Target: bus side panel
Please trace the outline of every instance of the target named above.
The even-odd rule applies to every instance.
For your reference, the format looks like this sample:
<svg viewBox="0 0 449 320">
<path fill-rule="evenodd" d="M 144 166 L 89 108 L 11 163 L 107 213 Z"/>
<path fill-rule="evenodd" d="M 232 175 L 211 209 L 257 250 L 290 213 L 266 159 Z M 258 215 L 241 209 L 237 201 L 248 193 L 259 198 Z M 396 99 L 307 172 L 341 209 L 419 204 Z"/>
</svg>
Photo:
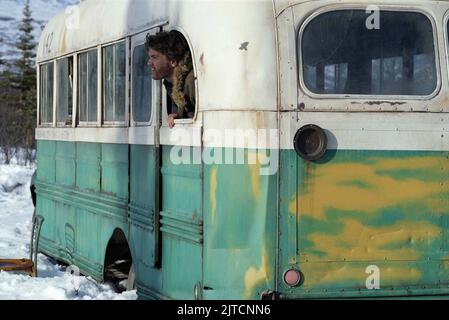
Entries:
<svg viewBox="0 0 449 320">
<path fill-rule="evenodd" d="M 121 199 L 128 199 L 128 191 L 129 175 L 128 168 L 129 162 L 128 155 L 129 145 L 111 144 L 102 144 L 101 175 L 101 192 L 115 196 Z"/>
<path fill-rule="evenodd" d="M 107 245 L 115 229 L 121 229 L 128 237 L 127 210 L 127 190 L 128 186 L 127 153 L 122 146 L 110 145 L 104 146 L 94 143 L 78 143 L 46 141 L 38 141 L 39 147 L 38 158 L 39 162 L 38 177 L 36 185 L 38 194 L 37 213 L 44 217 L 40 247 L 43 252 L 59 260 L 78 266 L 82 273 L 91 275 L 98 280 L 103 280 L 103 267 Z M 102 180 L 110 185 L 104 193 L 100 192 L 100 184 Z M 102 148 L 106 160 L 102 162 Z M 122 181 L 125 187 L 116 185 Z M 111 178 L 112 174 L 116 174 L 117 178 Z M 104 178 L 100 175 L 104 171 Z"/>
<path fill-rule="evenodd" d="M 276 227 L 277 175 L 261 175 L 261 165 L 257 161 L 252 164 L 224 164 L 226 155 L 244 154 L 245 158 L 257 155 L 255 150 L 228 148 L 216 148 L 213 152 L 211 148 L 205 148 L 205 155 L 221 152 L 222 164 L 205 165 L 205 242 L 204 265 L 204 285 L 211 289 L 204 291 L 204 299 L 260 299 L 263 291 L 275 289 Z M 236 158 L 232 163 L 238 163 Z"/>
<path fill-rule="evenodd" d="M 39 164 L 39 169 L 37 172 L 37 180 L 44 182 L 51 184 L 55 184 L 55 159 L 56 141 L 37 141 L 37 160 Z"/>
<path fill-rule="evenodd" d="M 55 240 L 59 248 L 58 257 L 69 263 L 73 263 L 73 258 L 75 247 L 75 219 L 75 208 L 66 202 L 66 197 L 62 200 L 55 200 L 55 222 L 56 238 Z M 75 187 L 76 166 L 76 142 L 66 142 L 56 141 L 55 164 L 55 175 L 56 185 L 67 188 L 72 189 Z"/>
<path fill-rule="evenodd" d="M 95 211 L 90 211 L 84 208 L 76 208 L 76 247 L 75 264 L 80 268 L 82 273 L 91 275 L 98 280 L 103 280 L 103 273 L 104 253 L 109 239 L 107 236 L 112 234 L 111 230 L 108 232 L 111 228 L 111 220 L 103 217 L 95 213 Z"/>
<path fill-rule="evenodd" d="M 303 282 L 299 287 L 290 288 L 280 282 L 280 287 L 286 297 L 339 297 L 440 294 L 445 290 L 441 285 L 449 282 L 447 228 L 449 219 L 447 178 L 449 174 L 448 152 L 377 151 L 349 150 L 328 151 L 323 159 L 315 162 L 307 162 L 298 157 L 294 150 L 284 150 L 284 163 L 291 166 L 283 166 L 281 202 L 281 246 L 283 250 L 281 257 L 281 271 L 291 266 L 298 268 L 303 274 Z M 297 175 L 297 186 L 287 185 L 288 177 Z"/>
<path fill-rule="evenodd" d="M 76 153 L 76 149 L 75 142 L 63 142 L 57 141 L 56 144 L 55 169 L 55 176 L 56 184 L 73 188 L 75 185 L 75 173 Z"/>
<path fill-rule="evenodd" d="M 64 201 L 55 201 L 55 222 L 54 220 L 55 228 L 55 240 L 58 246 L 58 257 L 70 264 L 73 263 L 73 256 L 75 252 L 75 231 L 75 206 L 69 205 Z"/>
<path fill-rule="evenodd" d="M 41 231 L 40 237 L 39 250 L 51 255 L 56 256 L 58 252 L 57 245 L 55 241 L 56 236 L 55 215 L 55 204 L 52 198 L 46 194 L 46 185 L 53 185 L 55 182 L 55 155 L 56 143 L 53 141 L 37 141 L 37 161 L 39 164 L 39 168 L 37 171 L 36 187 L 37 199 L 36 213 L 45 219 Z"/>
<path fill-rule="evenodd" d="M 104 252 L 106 248 L 108 240 L 103 240 L 101 245 L 101 238 L 104 237 L 110 227 L 106 228 L 111 222 L 110 219 L 105 219 L 106 224 L 100 228 L 101 222 L 96 209 L 100 208 L 103 200 L 100 196 L 101 168 L 101 144 L 95 143 L 91 143 L 77 142 L 76 152 L 76 184 L 82 198 L 78 198 L 73 204 L 76 209 L 75 248 L 74 263 L 84 272 L 91 275 L 97 279 L 103 279 L 103 274 Z M 87 199 L 85 195 L 90 195 L 92 198 Z M 109 236 L 112 233 L 108 232 Z M 88 200 L 88 202 L 83 201 Z"/>
<path fill-rule="evenodd" d="M 87 143 L 77 142 L 76 165 L 76 185 L 79 190 L 83 190 L 96 192 L 100 192 L 100 170 L 101 148 L 100 144 L 92 143 Z"/>
<path fill-rule="evenodd" d="M 194 286 L 202 281 L 203 220 L 202 205 L 202 164 L 175 164 L 170 157 L 171 151 L 179 150 L 179 147 L 162 146 L 162 209 L 160 222 L 162 234 L 162 252 L 163 294 L 176 299 L 192 299 Z M 200 150 L 196 148 L 187 147 L 183 150 L 190 152 Z"/>
<path fill-rule="evenodd" d="M 156 254 L 154 250 L 156 233 L 154 226 L 155 204 L 155 196 L 157 193 L 155 189 L 155 176 L 156 172 L 155 153 L 155 147 L 146 145 L 130 145 L 130 199 L 129 210 L 130 236 L 129 240 L 132 253 L 134 266 L 136 274 L 138 291 L 140 287 L 153 289 L 160 292 L 162 288 L 161 277 L 160 271 L 154 267 L 155 259 Z"/>
<path fill-rule="evenodd" d="M 55 202 L 51 199 L 43 194 L 42 189 L 37 189 L 37 199 L 36 213 L 44 218 L 44 221 L 42 225 L 40 236 L 39 246 L 39 250 L 45 253 L 55 257 L 58 255 L 58 246 L 56 242 L 55 206 Z"/>
</svg>

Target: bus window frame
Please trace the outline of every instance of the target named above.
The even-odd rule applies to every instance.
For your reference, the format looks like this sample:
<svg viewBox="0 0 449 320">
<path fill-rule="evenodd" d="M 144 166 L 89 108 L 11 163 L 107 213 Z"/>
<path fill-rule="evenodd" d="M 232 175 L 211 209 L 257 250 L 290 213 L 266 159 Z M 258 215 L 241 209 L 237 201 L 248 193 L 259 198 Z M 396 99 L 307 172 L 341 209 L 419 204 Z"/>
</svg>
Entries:
<svg viewBox="0 0 449 320">
<path fill-rule="evenodd" d="M 57 70 L 59 61 L 70 58 L 72 58 L 72 120 L 71 124 L 67 124 L 63 122 L 58 121 L 58 105 L 56 105 L 55 123 L 55 127 L 62 128 L 68 128 L 73 127 L 76 117 L 75 110 L 75 106 L 74 102 L 76 102 L 74 97 L 77 95 L 76 88 L 77 90 L 77 86 L 75 86 L 75 81 L 77 81 L 77 77 L 74 75 L 78 73 L 75 70 L 75 66 L 77 67 L 78 64 L 75 65 L 75 60 L 79 57 L 75 54 L 70 54 L 66 55 L 57 57 L 54 61 L 56 70 Z M 59 96 L 59 92 L 60 91 L 56 90 L 56 100 L 58 103 Z M 59 83 L 59 79 L 57 71 L 55 80 L 57 84 Z"/>
<path fill-rule="evenodd" d="M 56 80 L 56 60 L 52 58 L 51 60 L 43 61 L 37 65 L 37 120 L 37 127 L 44 128 L 50 128 L 56 126 L 56 117 L 55 113 L 56 107 L 56 87 L 57 89 Z M 52 107 L 53 111 L 53 116 L 51 122 L 42 122 L 41 114 L 40 114 L 42 106 L 41 104 L 42 102 L 40 98 L 41 96 L 41 89 L 42 85 L 40 77 L 41 75 L 41 67 L 49 64 L 53 64 L 53 93 L 52 91 L 53 99 L 53 103 Z"/>
<path fill-rule="evenodd" d="M 446 66 L 445 73 L 446 71 L 446 80 L 449 80 L 449 34 L 448 30 L 449 26 L 449 9 L 444 13 L 443 18 L 443 28 L 444 46 L 445 60 L 446 60 L 444 65 Z"/>
<path fill-rule="evenodd" d="M 191 44 L 190 38 L 188 37 L 186 32 L 182 28 L 178 26 L 173 26 L 169 29 L 163 28 L 162 32 L 163 31 L 176 31 L 180 33 L 184 38 L 188 44 L 191 56 L 192 62 L 192 66 L 194 75 L 195 95 L 195 113 L 193 118 L 174 119 L 174 124 L 180 126 L 184 126 L 188 127 L 196 123 L 199 111 L 199 104 L 198 85 L 195 58 L 195 53 Z M 164 86 L 162 84 L 162 111 L 163 109 L 162 116 L 162 127 L 168 127 L 167 120 L 168 119 L 167 106 L 168 99 L 167 98 L 167 92 Z"/>
<path fill-rule="evenodd" d="M 302 52 L 303 38 L 305 29 L 312 20 L 321 15 L 330 12 L 348 10 L 357 10 L 366 11 L 367 7 L 358 4 L 352 5 L 329 5 L 316 10 L 300 22 L 299 30 L 296 34 L 296 43 L 295 47 L 297 63 L 298 66 L 297 71 L 298 90 L 313 99 L 328 100 L 334 99 L 343 100 L 398 101 L 413 101 L 432 100 L 441 92 L 442 86 L 442 82 L 440 54 L 438 31 L 439 29 L 436 20 L 431 11 L 428 11 L 425 7 L 418 5 L 406 8 L 395 5 L 376 5 L 380 10 L 380 12 L 385 11 L 409 13 L 419 13 L 427 17 L 431 24 L 432 28 L 435 61 L 436 81 L 436 85 L 431 94 L 423 96 L 417 95 L 381 95 L 345 94 L 319 94 L 311 92 L 305 84 Z M 320 106 L 315 109 L 322 109 Z M 370 15 L 367 12 L 367 17 Z"/>
<path fill-rule="evenodd" d="M 130 69 L 131 69 L 130 76 L 130 114 L 130 127 L 152 126 L 155 116 L 155 110 L 157 107 L 157 103 L 156 103 L 159 99 L 160 85 L 160 81 L 157 81 L 151 78 L 152 91 L 151 96 L 151 107 L 150 118 L 148 122 L 136 121 L 134 119 L 134 107 L 133 102 L 134 92 L 133 77 L 134 55 L 134 50 L 141 45 L 145 46 L 146 36 L 148 34 L 155 35 L 159 30 L 158 26 L 156 28 L 131 36 Z M 150 74 L 149 68 L 146 64 L 146 71 Z"/>
<path fill-rule="evenodd" d="M 100 69 L 101 63 L 99 59 L 99 50 L 101 53 L 100 47 L 102 46 L 96 45 L 97 46 L 90 47 L 76 52 L 75 57 L 76 55 L 76 62 L 74 62 L 74 66 L 76 65 L 75 76 L 76 80 L 76 84 L 74 88 L 76 96 L 76 111 L 75 118 L 76 116 L 76 121 L 72 121 L 72 123 L 75 123 L 76 127 L 81 127 L 85 128 L 92 127 L 101 127 L 100 107 L 101 109 L 101 96 L 99 95 L 101 86 L 100 80 L 102 72 L 101 67 Z M 79 75 L 79 61 L 80 55 L 89 52 L 94 51 L 95 49 L 97 52 L 97 121 L 81 121 L 79 117 L 80 112 L 79 107 L 79 93 L 78 84 L 80 78 Z"/>
<path fill-rule="evenodd" d="M 129 115 L 130 105 L 130 67 L 129 63 L 130 59 L 130 45 L 131 43 L 129 35 L 128 37 L 119 39 L 111 42 L 104 43 L 99 46 L 99 63 L 101 67 L 101 72 L 99 73 L 101 76 L 101 85 L 99 85 L 101 92 L 100 99 L 99 99 L 101 107 L 99 108 L 99 112 L 101 112 L 100 121 L 101 126 L 106 128 L 111 127 L 128 127 L 130 119 Z M 124 112 L 125 116 L 125 121 L 106 121 L 105 88 L 104 84 L 105 84 L 104 78 L 105 76 L 105 61 L 103 51 L 106 48 L 121 43 L 125 43 L 125 108 Z"/>
</svg>

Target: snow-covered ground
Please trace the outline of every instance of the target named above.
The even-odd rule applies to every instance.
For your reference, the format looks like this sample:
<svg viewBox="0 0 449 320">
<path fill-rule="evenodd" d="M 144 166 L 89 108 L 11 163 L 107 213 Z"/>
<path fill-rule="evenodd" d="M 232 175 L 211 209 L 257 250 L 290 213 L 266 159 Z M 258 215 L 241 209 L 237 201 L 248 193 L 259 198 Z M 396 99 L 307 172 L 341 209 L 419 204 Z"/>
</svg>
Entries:
<svg viewBox="0 0 449 320">
<path fill-rule="evenodd" d="M 39 253 L 38 260 L 38 277 L 34 278 L 21 274 L 14 274 L 0 271 L 0 300 L 11 299 L 31 299 L 35 300 L 50 299 L 67 300 L 65 299 L 86 300 L 96 299 L 133 300 L 137 298 L 136 290 L 117 294 L 109 285 L 101 284 L 88 277 L 71 275 L 61 266 L 53 264 L 51 260 Z M 30 180 L 35 168 L 31 167 L 24 167 L 13 164 L 9 165 L 0 164 L 0 258 L 29 258 L 31 223 L 33 208 L 29 189 Z"/>
</svg>

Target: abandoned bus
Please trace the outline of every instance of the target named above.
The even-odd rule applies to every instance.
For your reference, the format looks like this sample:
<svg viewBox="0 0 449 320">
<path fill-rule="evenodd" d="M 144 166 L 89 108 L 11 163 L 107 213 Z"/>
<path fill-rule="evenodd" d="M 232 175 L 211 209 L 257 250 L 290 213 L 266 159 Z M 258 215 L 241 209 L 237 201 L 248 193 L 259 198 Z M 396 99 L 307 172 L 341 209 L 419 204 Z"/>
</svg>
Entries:
<svg viewBox="0 0 449 320">
<path fill-rule="evenodd" d="M 39 246 L 40 252 L 78 268 L 99 281 L 123 281 L 143 299 L 257 299 L 413 297 L 449 295 L 449 112 L 448 33 L 449 1 L 413 0 L 370 1 L 300 0 L 222 1 L 131 0 L 103 1 L 87 0 L 52 19 L 43 31 L 38 50 L 38 99 L 36 212 L 44 218 Z M 179 31 L 189 44 L 195 77 L 196 105 L 193 119 L 177 119 L 172 130 L 166 125 L 168 98 L 161 81 L 152 80 L 144 38 L 160 31 Z"/>
</svg>

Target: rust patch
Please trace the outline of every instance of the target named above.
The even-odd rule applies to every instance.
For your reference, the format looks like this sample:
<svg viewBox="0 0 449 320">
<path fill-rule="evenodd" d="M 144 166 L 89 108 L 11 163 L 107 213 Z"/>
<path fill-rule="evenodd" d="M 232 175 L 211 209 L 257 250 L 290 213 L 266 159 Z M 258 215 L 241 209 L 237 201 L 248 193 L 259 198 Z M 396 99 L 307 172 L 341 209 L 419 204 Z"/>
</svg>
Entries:
<svg viewBox="0 0 449 320">
<path fill-rule="evenodd" d="M 351 104 L 353 105 L 358 104 L 356 105 L 361 105 L 365 104 L 370 105 L 376 105 L 387 104 L 392 106 L 399 105 L 404 105 L 407 103 L 405 102 L 401 102 L 383 101 L 374 101 L 362 102 L 352 101 Z"/>
<path fill-rule="evenodd" d="M 314 190 L 315 170 L 314 165 L 312 162 L 304 160 L 304 169 L 303 173 L 304 175 L 301 183 L 301 187 L 298 190 L 295 199 L 290 203 L 289 208 L 289 212 L 294 215 L 297 215 L 299 210 L 300 204 L 304 195 L 306 189 L 310 197 L 314 196 L 313 188 Z"/>
<path fill-rule="evenodd" d="M 66 51 L 66 30 L 67 32 L 66 28 L 64 28 L 62 34 L 61 39 L 60 37 L 59 47 L 60 53 L 65 53 Z"/>
<path fill-rule="evenodd" d="M 29 259 L 0 259 L 0 269 L 1 271 L 10 272 L 24 272 L 28 273 L 31 277 L 36 277 L 36 273 L 35 266 L 33 261 Z"/>
<path fill-rule="evenodd" d="M 264 113 L 259 111 L 257 111 L 256 114 L 256 129 L 265 129 Z"/>
<path fill-rule="evenodd" d="M 206 71 L 205 60 L 204 56 L 204 52 L 202 52 L 200 56 L 199 63 L 199 73 L 202 75 L 204 75 Z"/>
<path fill-rule="evenodd" d="M 449 94 L 444 94 L 440 97 L 437 97 L 435 102 L 429 105 L 429 110 L 433 111 L 442 112 L 446 109 L 449 103 Z"/>
</svg>

